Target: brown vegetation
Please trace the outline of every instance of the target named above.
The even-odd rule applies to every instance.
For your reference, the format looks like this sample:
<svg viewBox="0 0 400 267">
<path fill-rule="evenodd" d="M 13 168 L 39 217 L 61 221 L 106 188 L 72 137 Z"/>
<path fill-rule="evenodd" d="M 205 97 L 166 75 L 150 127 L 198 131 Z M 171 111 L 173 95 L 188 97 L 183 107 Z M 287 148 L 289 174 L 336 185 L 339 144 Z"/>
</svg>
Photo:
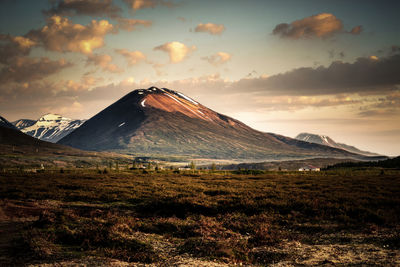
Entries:
<svg viewBox="0 0 400 267">
<path fill-rule="evenodd" d="M 10 257 L 0 259 L 6 264 L 43 263 L 58 263 L 67 261 L 128 262 L 164 265 L 183 263 L 195 265 L 210 265 L 212 260 L 229 264 L 240 263 L 256 265 L 285 264 L 367 264 L 399 265 L 400 179 L 399 171 L 387 170 L 383 174 L 377 169 L 358 171 L 338 171 L 315 173 L 284 172 L 253 175 L 206 173 L 175 174 L 171 172 L 109 172 L 105 174 L 92 171 L 73 173 L 66 171 L 62 173 L 17 174 L 0 174 L 0 216 L 3 222 L 18 221 L 22 230 L 0 244 L 0 250 L 6 250 Z M 7 225 L 1 224 L 0 230 L 7 232 Z"/>
</svg>

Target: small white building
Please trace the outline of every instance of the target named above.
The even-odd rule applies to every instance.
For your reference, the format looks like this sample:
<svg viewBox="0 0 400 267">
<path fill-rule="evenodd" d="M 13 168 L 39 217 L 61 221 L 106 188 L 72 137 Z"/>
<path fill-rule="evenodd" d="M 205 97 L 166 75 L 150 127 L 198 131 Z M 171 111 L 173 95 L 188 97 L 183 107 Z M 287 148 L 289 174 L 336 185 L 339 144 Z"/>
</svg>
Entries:
<svg viewBox="0 0 400 267">
<path fill-rule="evenodd" d="M 179 167 L 178 170 L 183 171 L 193 170 L 189 167 Z"/>
<path fill-rule="evenodd" d="M 309 165 L 299 168 L 299 171 L 320 171 L 320 168 L 310 165 Z"/>
</svg>

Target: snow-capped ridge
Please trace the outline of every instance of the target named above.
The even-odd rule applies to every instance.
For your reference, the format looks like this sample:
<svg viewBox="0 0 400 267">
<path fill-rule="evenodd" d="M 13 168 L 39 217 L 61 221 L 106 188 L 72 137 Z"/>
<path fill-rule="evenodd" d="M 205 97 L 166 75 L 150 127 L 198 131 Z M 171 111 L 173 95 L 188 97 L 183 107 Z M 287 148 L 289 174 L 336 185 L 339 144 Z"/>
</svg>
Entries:
<svg viewBox="0 0 400 267">
<path fill-rule="evenodd" d="M 308 133 L 303 132 L 299 134 L 294 138 L 299 140 L 304 141 L 311 143 L 317 143 L 315 144 L 325 145 L 330 147 L 342 149 L 350 152 L 368 156 L 377 156 L 380 154 L 372 153 L 367 151 L 363 151 L 353 146 L 347 145 L 348 144 L 338 143 L 336 142 L 328 136 L 324 135 Z"/>
<path fill-rule="evenodd" d="M 36 121 L 32 124 L 27 127 L 22 123 L 18 123 L 17 120 L 16 126 L 23 132 L 36 138 L 43 140 L 52 142 L 56 142 L 65 136 L 79 127 L 84 123 L 84 120 L 75 120 L 68 118 L 61 116 L 63 115 L 49 113 L 42 116 Z"/>
</svg>

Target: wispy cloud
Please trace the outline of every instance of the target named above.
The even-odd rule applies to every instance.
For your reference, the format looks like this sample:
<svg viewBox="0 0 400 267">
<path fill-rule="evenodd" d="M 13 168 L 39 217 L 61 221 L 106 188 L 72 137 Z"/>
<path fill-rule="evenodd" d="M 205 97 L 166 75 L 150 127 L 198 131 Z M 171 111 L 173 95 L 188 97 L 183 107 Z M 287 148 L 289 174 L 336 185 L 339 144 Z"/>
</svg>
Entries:
<svg viewBox="0 0 400 267">
<path fill-rule="evenodd" d="M 228 53 L 224 52 L 217 52 L 216 54 L 206 57 L 201 58 L 204 60 L 205 60 L 211 64 L 215 66 L 217 66 L 225 63 L 229 61 L 232 57 L 232 55 Z"/>
<path fill-rule="evenodd" d="M 142 52 L 138 51 L 130 51 L 126 49 L 116 49 L 115 51 L 119 54 L 123 56 L 126 60 L 127 61 L 129 66 L 132 66 L 146 59 L 146 57 Z"/>
<path fill-rule="evenodd" d="M 168 7 L 172 7 L 176 5 L 174 3 L 170 1 L 160 0 L 124 0 L 125 3 L 131 8 L 136 11 L 137 10 L 147 8 L 154 8 L 159 5 L 167 6 Z"/>
<path fill-rule="evenodd" d="M 223 24 L 205 23 L 206 24 L 201 23 L 197 25 L 194 31 L 197 32 L 205 32 L 214 35 L 220 35 L 225 31 L 225 27 Z"/>
<path fill-rule="evenodd" d="M 106 54 L 92 54 L 88 56 L 87 60 L 86 65 L 92 65 L 90 64 L 100 67 L 102 70 L 107 71 L 113 73 L 119 73 L 123 72 L 123 69 L 119 68 L 116 64 L 110 63 L 112 62 L 112 58 L 110 55 Z"/>
<path fill-rule="evenodd" d="M 117 21 L 118 21 L 117 28 L 128 31 L 133 31 L 138 29 L 138 27 L 149 27 L 152 25 L 152 21 L 146 20 L 132 19 L 122 18 L 118 18 Z"/>
</svg>

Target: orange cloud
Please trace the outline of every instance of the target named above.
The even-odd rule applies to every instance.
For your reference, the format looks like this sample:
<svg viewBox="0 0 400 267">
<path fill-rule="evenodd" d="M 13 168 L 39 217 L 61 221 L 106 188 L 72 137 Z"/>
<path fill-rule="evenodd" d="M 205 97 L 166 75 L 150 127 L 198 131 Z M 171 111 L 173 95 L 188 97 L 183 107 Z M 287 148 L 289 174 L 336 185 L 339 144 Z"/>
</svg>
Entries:
<svg viewBox="0 0 400 267">
<path fill-rule="evenodd" d="M 316 37 L 320 38 L 329 36 L 336 33 L 341 32 L 343 28 L 343 24 L 341 20 L 340 20 L 332 14 L 328 13 L 323 13 L 315 15 L 291 22 L 290 24 L 284 23 L 279 24 L 274 28 L 273 33 L 274 35 L 278 35 L 281 37 L 296 39 L 305 38 L 311 38 Z"/>
<path fill-rule="evenodd" d="M 217 66 L 225 63 L 231 59 L 232 55 L 228 53 L 224 52 L 219 52 L 215 54 L 208 57 L 203 57 L 202 59 L 207 61 L 211 64 L 215 66 Z"/>
<path fill-rule="evenodd" d="M 189 47 L 182 43 L 178 42 L 174 41 L 176 42 L 169 42 L 159 46 L 156 47 L 152 50 L 158 50 L 169 53 L 170 62 L 172 63 L 176 63 L 180 62 L 185 59 L 188 55 L 189 54 L 197 49 L 194 45 L 190 47 Z"/>
<path fill-rule="evenodd" d="M 363 28 L 360 24 L 359 26 L 357 26 L 353 27 L 351 31 L 349 33 L 354 35 L 358 35 L 359 34 L 362 32 Z"/>
<path fill-rule="evenodd" d="M 104 44 L 104 37 L 113 30 L 113 25 L 106 20 L 101 20 L 99 21 L 93 20 L 88 25 L 84 26 L 80 24 L 73 24 L 68 18 L 55 15 L 47 19 L 47 25 L 39 30 L 32 30 L 26 35 L 35 42 L 42 43 L 45 48 L 52 51 L 65 52 L 79 52 L 85 54 L 91 54 L 94 50 L 103 46 Z"/>
<path fill-rule="evenodd" d="M 148 27 L 152 25 L 152 21 L 147 20 L 131 19 L 122 18 L 118 18 L 117 21 L 118 21 L 118 25 L 117 26 L 122 29 L 130 32 L 136 30 L 138 26 Z"/>
<path fill-rule="evenodd" d="M 37 43 L 31 39 L 23 36 L 13 36 L 0 34 L 0 40 L 3 44 L 0 45 L 0 62 L 7 65 L 11 59 L 15 57 L 28 55 L 30 52 L 31 48 L 37 45 Z"/>
<path fill-rule="evenodd" d="M 65 92 L 74 93 L 88 91 L 100 81 L 103 79 L 101 78 L 96 78 L 92 76 L 86 75 L 82 77 L 80 81 L 69 80 L 65 81 L 61 81 L 54 87 L 57 88 L 59 92 Z"/>
<path fill-rule="evenodd" d="M 93 55 L 89 55 L 87 61 L 87 65 L 92 64 L 100 67 L 105 71 L 111 72 L 114 73 L 120 73 L 124 71 L 121 69 L 116 65 L 111 63 L 112 62 L 112 58 L 110 55 L 104 54 L 91 54 Z"/>
<path fill-rule="evenodd" d="M 220 35 L 225 30 L 225 26 L 223 24 L 219 24 L 207 23 L 205 24 L 201 23 L 197 25 L 195 29 L 195 32 L 207 32 L 213 35 Z"/>
<path fill-rule="evenodd" d="M 127 61 L 129 66 L 132 66 L 136 64 L 145 59 L 146 59 L 146 57 L 142 52 L 138 51 L 129 51 L 125 49 L 116 49 L 115 51 L 124 57 Z"/>
</svg>

